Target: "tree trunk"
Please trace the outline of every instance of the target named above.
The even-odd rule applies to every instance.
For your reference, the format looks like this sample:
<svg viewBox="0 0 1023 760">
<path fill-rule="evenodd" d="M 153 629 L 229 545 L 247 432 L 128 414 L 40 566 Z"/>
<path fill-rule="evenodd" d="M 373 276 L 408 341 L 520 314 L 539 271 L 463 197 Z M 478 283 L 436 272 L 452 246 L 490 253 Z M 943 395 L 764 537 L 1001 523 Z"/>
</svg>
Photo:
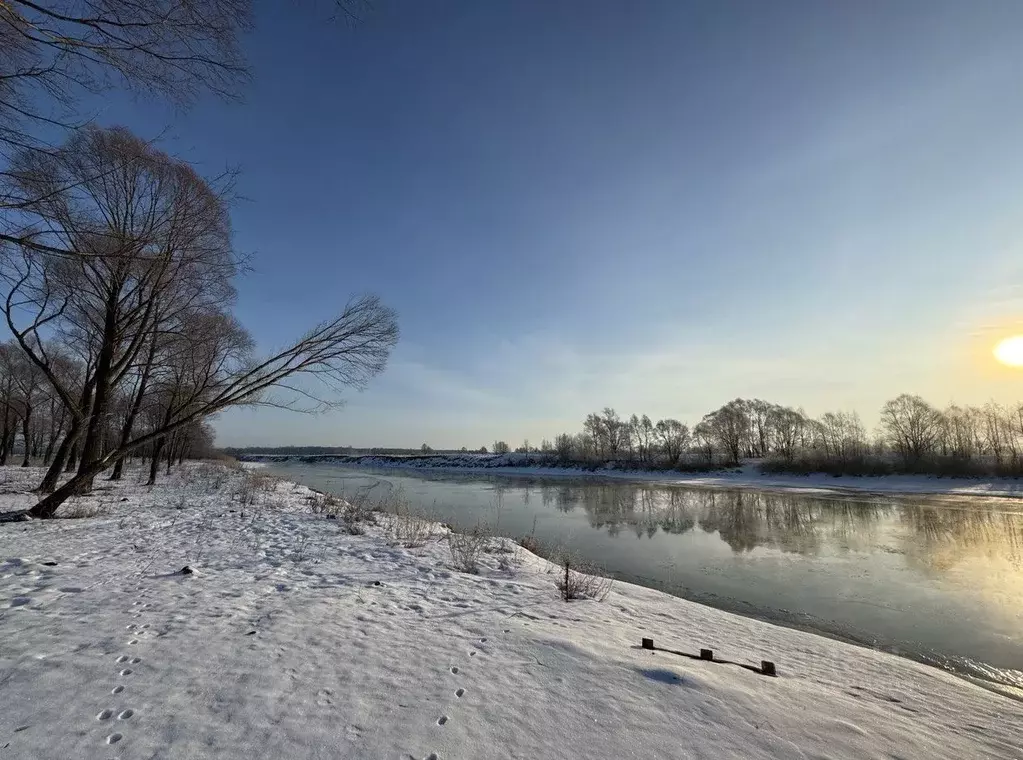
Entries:
<svg viewBox="0 0 1023 760">
<path fill-rule="evenodd" d="M 83 476 L 92 469 L 92 462 L 102 459 L 102 432 L 106 423 L 105 419 L 115 350 L 116 346 L 117 291 L 113 289 L 107 299 L 103 333 L 94 376 L 91 412 L 87 418 L 87 426 L 81 450 L 78 474 Z M 92 486 L 92 476 L 86 476 L 88 489 Z"/>
<path fill-rule="evenodd" d="M 162 450 L 165 444 L 166 438 L 162 436 L 156 440 L 151 459 L 150 473 L 147 485 L 151 486 L 155 484 L 160 463 Z"/>
<path fill-rule="evenodd" d="M 139 382 L 139 386 L 121 432 L 119 447 L 123 447 L 130 439 L 136 417 L 140 411 L 154 359 L 156 342 L 154 338 L 147 358 L 147 362 Z M 124 457 L 117 459 L 110 480 L 115 481 L 121 480 L 124 466 Z"/>
<path fill-rule="evenodd" d="M 30 430 L 31 406 L 26 405 L 25 412 L 22 419 L 22 429 L 24 452 L 22 467 L 30 467 L 30 462 L 31 443 L 30 436 Z"/>
<path fill-rule="evenodd" d="M 47 495 L 36 504 L 28 513 L 31 517 L 43 519 L 52 518 L 60 505 L 70 497 L 88 490 L 92 479 L 110 463 L 100 460 L 93 463 L 82 472 L 77 474 L 64 484 Z"/>
<path fill-rule="evenodd" d="M 10 425 L 10 410 L 7 406 L 4 413 L 3 428 L 0 434 L 0 466 L 6 466 L 10 451 L 8 444 L 8 433 Z"/>
<path fill-rule="evenodd" d="M 73 448 L 80 433 L 81 426 L 73 421 L 68 435 L 62 440 L 55 453 L 44 478 L 36 490 L 40 493 L 52 493 L 56 488 L 61 475 L 65 470 L 65 466 L 68 462 Z M 73 465 L 68 468 L 73 470 Z"/>
<path fill-rule="evenodd" d="M 64 472 L 75 472 L 78 461 L 79 448 L 77 438 L 71 448 L 68 455 L 66 467 L 64 468 Z"/>
<path fill-rule="evenodd" d="M 52 459 L 56 445 L 57 435 L 50 435 L 46 448 L 43 455 L 43 462 L 44 466 L 49 466 L 52 460 Z"/>
</svg>

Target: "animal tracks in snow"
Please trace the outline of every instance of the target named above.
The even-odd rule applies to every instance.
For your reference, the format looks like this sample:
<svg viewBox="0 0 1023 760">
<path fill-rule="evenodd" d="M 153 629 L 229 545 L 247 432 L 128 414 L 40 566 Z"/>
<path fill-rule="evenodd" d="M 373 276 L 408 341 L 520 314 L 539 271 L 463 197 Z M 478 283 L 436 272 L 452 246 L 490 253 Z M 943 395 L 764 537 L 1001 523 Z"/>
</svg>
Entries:
<svg viewBox="0 0 1023 760">
<path fill-rule="evenodd" d="M 441 714 L 436 721 L 436 726 L 441 727 L 446 726 L 451 719 L 448 714 Z M 466 689 L 462 687 L 458 687 L 453 693 L 455 698 L 459 700 L 463 698 L 466 693 Z M 461 672 L 459 667 L 454 665 L 449 668 L 449 673 L 456 676 Z M 478 646 L 482 646 L 488 642 L 487 637 L 481 637 L 476 640 Z M 430 753 L 424 760 L 439 760 L 437 753 Z M 469 658 L 474 658 L 479 652 L 475 649 L 470 649 L 468 653 Z M 509 632 L 506 628 L 505 633 Z"/>
<path fill-rule="evenodd" d="M 96 716 L 96 721 L 105 722 L 113 720 L 120 721 L 129 721 L 135 714 L 135 709 L 123 705 L 118 708 L 104 708 Z M 124 627 L 130 635 L 138 638 L 130 638 L 126 643 L 127 646 L 139 645 L 141 637 L 145 635 L 150 627 L 150 623 L 141 623 L 131 622 Z M 120 666 L 141 664 L 142 657 L 125 654 L 120 654 L 114 657 L 114 662 Z M 140 618 L 145 612 L 150 603 L 139 601 L 134 601 L 131 606 L 136 610 L 131 618 Z M 121 732 L 114 732 L 106 735 L 104 739 L 106 744 L 111 745 L 119 743 L 124 737 Z M 121 678 L 133 675 L 135 671 L 130 667 L 122 667 L 117 674 Z M 108 694 L 116 696 L 125 692 L 125 686 L 121 684 L 114 686 Z M 129 609 L 125 613 L 131 613 L 133 609 Z"/>
</svg>

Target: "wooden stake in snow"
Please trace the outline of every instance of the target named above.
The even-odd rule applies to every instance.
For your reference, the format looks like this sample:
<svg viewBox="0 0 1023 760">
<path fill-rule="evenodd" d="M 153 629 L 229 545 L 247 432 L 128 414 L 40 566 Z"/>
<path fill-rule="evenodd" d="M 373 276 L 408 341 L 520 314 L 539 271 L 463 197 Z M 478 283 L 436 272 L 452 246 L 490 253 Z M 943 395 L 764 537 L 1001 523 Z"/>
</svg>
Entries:
<svg viewBox="0 0 1023 760">
<path fill-rule="evenodd" d="M 647 649 L 654 650 L 654 640 L 651 638 L 642 638 L 642 648 Z"/>
</svg>

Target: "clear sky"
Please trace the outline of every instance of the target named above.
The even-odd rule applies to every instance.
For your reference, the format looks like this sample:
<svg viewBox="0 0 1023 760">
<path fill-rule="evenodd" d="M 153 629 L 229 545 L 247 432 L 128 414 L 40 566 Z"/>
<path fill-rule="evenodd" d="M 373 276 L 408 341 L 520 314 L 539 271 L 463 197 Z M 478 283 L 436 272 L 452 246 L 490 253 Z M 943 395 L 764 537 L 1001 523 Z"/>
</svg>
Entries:
<svg viewBox="0 0 1023 760">
<path fill-rule="evenodd" d="M 240 316 L 263 347 L 278 345 L 336 310 L 352 293 L 375 291 L 399 312 L 402 338 L 386 373 L 339 412 L 315 418 L 269 410 L 232 410 L 218 424 L 219 443 L 478 447 L 499 437 L 514 443 L 579 429 L 584 414 L 604 406 L 691 422 L 733 397 L 758 397 L 819 412 L 857 408 L 870 426 L 882 401 L 907 390 L 939 403 L 1023 400 L 1023 374 L 995 366 L 989 351 L 997 338 L 1023 330 L 1023 2 L 1001 2 L 747 2 L 617 1 L 515 2 L 380 0 L 357 29 L 325 22 L 324 5 L 269 1 L 258 4 L 257 31 L 246 40 L 255 75 L 242 105 L 206 101 L 184 114 L 114 96 L 101 104 L 100 123 L 124 123 L 212 174 L 230 163 L 242 169 L 235 220 L 238 247 L 254 254 L 254 271 L 240 283 Z"/>
</svg>

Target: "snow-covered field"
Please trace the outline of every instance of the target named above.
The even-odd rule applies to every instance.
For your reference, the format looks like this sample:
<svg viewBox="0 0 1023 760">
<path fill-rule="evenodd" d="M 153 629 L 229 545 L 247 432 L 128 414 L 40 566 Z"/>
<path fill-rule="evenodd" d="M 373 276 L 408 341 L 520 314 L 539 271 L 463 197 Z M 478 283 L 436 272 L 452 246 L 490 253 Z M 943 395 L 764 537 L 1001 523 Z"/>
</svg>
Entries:
<svg viewBox="0 0 1023 760">
<path fill-rule="evenodd" d="M 131 481 L 82 500 L 104 510 L 97 518 L 0 524 L 0 758 L 353 758 L 434 759 L 538 758 L 928 758 L 1023 757 L 1023 705 L 915 662 L 733 615 L 635 586 L 617 583 L 605 601 L 561 601 L 548 563 L 522 550 L 486 553 L 478 576 L 454 571 L 443 528 L 418 549 L 396 545 L 389 517 L 360 537 L 346 534 L 344 523 L 311 513 L 309 489 L 285 482 L 257 494 L 253 505 L 233 497 L 245 475 L 235 472 L 215 491 L 211 471 L 194 466 L 149 490 Z M 687 652 L 709 646 L 720 657 L 751 663 L 774 660 L 779 678 L 638 648 L 642 636 Z M 0 469 L 0 510 L 31 503 L 31 496 L 16 492 L 38 479 L 38 472 Z"/>
<path fill-rule="evenodd" d="M 941 478 L 923 475 L 851 476 L 841 477 L 819 474 L 805 476 L 762 474 L 753 463 L 740 468 L 704 473 L 606 468 L 594 469 L 546 466 L 528 463 L 530 456 L 513 454 L 499 455 L 460 454 L 423 456 L 295 457 L 266 455 L 250 457 L 254 461 L 268 462 L 296 460 L 378 468 L 446 472 L 484 472 L 489 475 L 524 476 L 550 478 L 604 478 L 664 485 L 684 485 L 701 487 L 757 489 L 830 493 L 863 492 L 873 494 L 924 494 L 969 497 L 1023 497 L 1023 480 L 1008 478 L 973 479 L 969 478 Z"/>
</svg>

